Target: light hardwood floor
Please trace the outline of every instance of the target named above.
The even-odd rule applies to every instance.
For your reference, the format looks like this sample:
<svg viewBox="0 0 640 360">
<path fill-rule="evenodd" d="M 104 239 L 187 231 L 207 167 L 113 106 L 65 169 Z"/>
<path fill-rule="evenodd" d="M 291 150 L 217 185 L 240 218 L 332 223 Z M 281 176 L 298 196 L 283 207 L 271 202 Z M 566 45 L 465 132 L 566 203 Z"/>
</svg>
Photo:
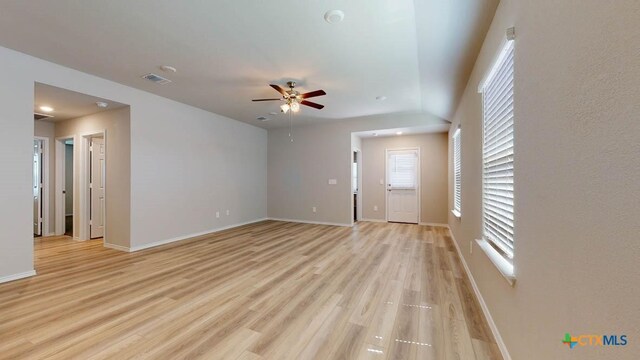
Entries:
<svg viewBox="0 0 640 360">
<path fill-rule="evenodd" d="M 446 228 L 400 224 L 360 223 L 352 228 L 267 221 L 135 253 L 124 253 L 102 247 L 101 241 L 76 242 L 67 237 L 36 239 L 36 277 L 0 285 L 0 359 L 118 359 L 139 358 L 162 359 L 461 359 L 501 359 L 499 352 L 456 253 Z"/>
</svg>

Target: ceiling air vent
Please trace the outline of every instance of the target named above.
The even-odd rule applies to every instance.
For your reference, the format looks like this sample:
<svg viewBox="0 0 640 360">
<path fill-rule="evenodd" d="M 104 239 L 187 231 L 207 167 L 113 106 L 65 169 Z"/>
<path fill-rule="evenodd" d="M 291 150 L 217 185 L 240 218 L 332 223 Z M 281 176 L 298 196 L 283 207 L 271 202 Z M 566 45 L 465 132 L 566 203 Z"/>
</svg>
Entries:
<svg viewBox="0 0 640 360">
<path fill-rule="evenodd" d="M 259 116 L 258 118 L 257 116 L 257 120 L 262 121 L 266 121 L 270 120 L 268 118 L 263 116 Z"/>
<path fill-rule="evenodd" d="M 34 120 L 40 120 L 50 118 L 54 117 L 51 115 L 44 114 L 38 113 L 34 113 Z"/>
<path fill-rule="evenodd" d="M 151 73 L 150 73 L 143 76 L 142 77 L 157 84 L 163 85 L 171 82 L 171 80 L 165 78 L 155 74 Z"/>
</svg>

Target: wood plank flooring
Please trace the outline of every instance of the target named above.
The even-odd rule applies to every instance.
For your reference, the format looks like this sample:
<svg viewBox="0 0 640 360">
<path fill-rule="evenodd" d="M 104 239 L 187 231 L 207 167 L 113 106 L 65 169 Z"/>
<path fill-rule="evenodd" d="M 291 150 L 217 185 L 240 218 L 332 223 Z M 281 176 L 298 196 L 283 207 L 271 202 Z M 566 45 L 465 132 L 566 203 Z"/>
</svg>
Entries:
<svg viewBox="0 0 640 360">
<path fill-rule="evenodd" d="M 134 253 L 126 253 L 104 248 L 101 241 L 76 242 L 67 237 L 37 239 L 35 257 L 38 276 L 0 285 L 0 359 L 324 359 L 502 359 L 445 227 L 360 222 L 354 228 L 266 221 L 194 239 Z"/>
</svg>

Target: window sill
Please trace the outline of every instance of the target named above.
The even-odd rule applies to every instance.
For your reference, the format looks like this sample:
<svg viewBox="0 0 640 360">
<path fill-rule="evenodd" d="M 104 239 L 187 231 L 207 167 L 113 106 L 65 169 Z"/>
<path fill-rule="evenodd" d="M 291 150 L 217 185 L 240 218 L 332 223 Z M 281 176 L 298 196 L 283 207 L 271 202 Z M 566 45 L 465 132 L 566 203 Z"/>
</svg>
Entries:
<svg viewBox="0 0 640 360">
<path fill-rule="evenodd" d="M 484 239 L 476 239 L 476 241 L 479 246 L 495 266 L 502 275 L 512 287 L 515 285 L 516 279 L 514 271 L 514 266 L 508 261 L 490 244 Z"/>
<path fill-rule="evenodd" d="M 455 210 L 451 210 L 452 214 L 458 219 L 461 219 L 461 213 Z"/>
</svg>

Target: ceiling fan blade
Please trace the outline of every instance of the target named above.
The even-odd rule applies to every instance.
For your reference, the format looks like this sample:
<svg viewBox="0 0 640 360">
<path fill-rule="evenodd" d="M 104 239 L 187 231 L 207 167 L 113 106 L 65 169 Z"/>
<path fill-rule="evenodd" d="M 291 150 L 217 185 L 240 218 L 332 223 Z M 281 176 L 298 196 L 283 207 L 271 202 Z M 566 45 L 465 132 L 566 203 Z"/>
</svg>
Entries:
<svg viewBox="0 0 640 360">
<path fill-rule="evenodd" d="M 320 109 L 324 108 L 324 105 L 319 104 L 312 102 L 304 100 L 300 102 L 302 103 L 300 104 L 308 106 L 318 109 Z"/>
<path fill-rule="evenodd" d="M 314 91 L 306 93 L 300 95 L 302 99 L 326 95 L 326 92 L 323 90 L 318 90 Z"/>
<path fill-rule="evenodd" d="M 284 96 L 287 95 L 288 95 L 284 89 L 278 85 L 270 84 L 269 86 L 276 90 L 277 91 Z"/>
<path fill-rule="evenodd" d="M 272 98 L 268 99 L 255 99 L 251 100 L 254 102 L 269 101 L 274 101 L 281 100 L 281 98 Z"/>
</svg>

